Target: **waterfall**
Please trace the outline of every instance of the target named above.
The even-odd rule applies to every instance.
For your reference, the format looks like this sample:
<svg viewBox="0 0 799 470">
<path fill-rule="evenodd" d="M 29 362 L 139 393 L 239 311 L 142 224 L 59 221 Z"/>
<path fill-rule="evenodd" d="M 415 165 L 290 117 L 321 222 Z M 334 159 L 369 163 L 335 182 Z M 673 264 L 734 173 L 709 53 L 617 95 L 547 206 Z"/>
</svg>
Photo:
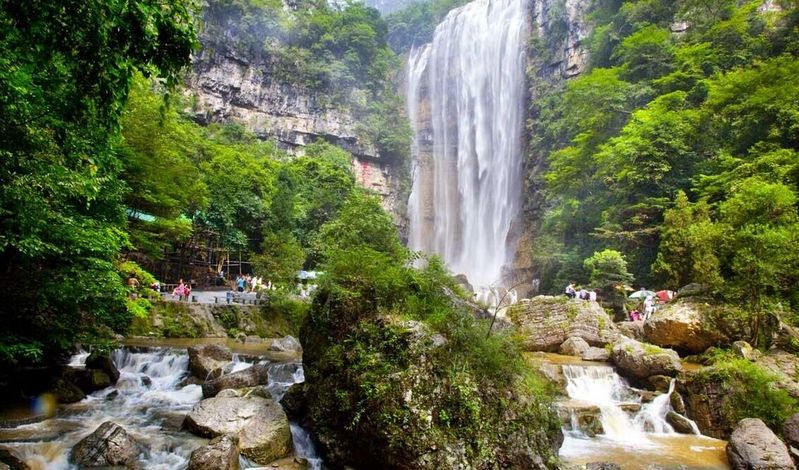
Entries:
<svg viewBox="0 0 799 470">
<path fill-rule="evenodd" d="M 413 148 L 414 158 L 413 183 L 409 204 L 409 244 L 410 248 L 440 255 L 455 273 L 464 273 L 475 286 L 488 286 L 501 282 L 501 268 L 509 261 L 514 248 L 508 234 L 520 204 L 523 115 L 525 91 L 525 46 L 529 31 L 526 0 L 477 0 L 450 12 L 435 31 L 432 43 L 413 50 L 409 56 L 407 98 L 409 115 L 414 133 Z"/>
</svg>

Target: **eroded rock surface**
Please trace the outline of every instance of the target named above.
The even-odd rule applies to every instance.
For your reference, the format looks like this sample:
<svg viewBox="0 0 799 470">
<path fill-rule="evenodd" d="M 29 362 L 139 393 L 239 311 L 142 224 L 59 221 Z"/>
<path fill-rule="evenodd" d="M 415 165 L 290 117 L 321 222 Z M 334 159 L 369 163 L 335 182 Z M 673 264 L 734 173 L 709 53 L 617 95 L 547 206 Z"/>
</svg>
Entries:
<svg viewBox="0 0 799 470">
<path fill-rule="evenodd" d="M 189 371 L 196 377 L 201 380 L 215 379 L 222 374 L 224 366 L 232 360 L 232 354 L 229 348 L 225 346 L 216 344 L 209 344 L 201 346 L 193 346 L 188 348 L 189 364 Z"/>
<path fill-rule="evenodd" d="M 740 421 L 731 435 L 726 451 L 730 464 L 734 470 L 792 470 L 796 468 L 785 445 L 760 419 L 748 418 Z"/>
<path fill-rule="evenodd" d="M 569 338 L 582 338 L 588 345 L 602 347 L 616 340 L 619 336 L 611 319 L 598 303 L 580 300 L 571 300 L 563 296 L 552 297 L 546 296 L 538 296 L 528 301 L 514 305 L 509 311 L 508 315 L 524 337 L 523 342 L 526 350 L 556 352 L 562 343 Z"/>
<path fill-rule="evenodd" d="M 187 416 L 183 425 L 192 432 L 202 437 L 216 437 L 227 434 L 237 437 L 241 454 L 259 464 L 267 464 L 274 460 L 287 456 L 291 451 L 291 435 L 287 416 L 279 405 L 272 400 L 259 397 L 232 397 L 230 398 L 212 398 L 201 400 Z"/>
<path fill-rule="evenodd" d="M 223 375 L 202 384 L 203 397 L 207 398 L 215 396 L 221 391 L 227 389 L 238 389 L 268 384 L 269 378 L 267 365 L 255 364 L 249 368 L 229 374 Z"/>
<path fill-rule="evenodd" d="M 123 427 L 109 421 L 100 425 L 94 432 L 83 439 L 74 446 L 70 457 L 71 461 L 82 467 L 106 467 L 121 466 L 129 468 L 134 466 L 138 452 L 136 442 L 127 433 Z"/>
<path fill-rule="evenodd" d="M 624 338 L 612 347 L 611 358 L 616 365 L 620 374 L 626 377 L 636 379 L 644 379 L 656 375 L 675 376 L 682 368 L 679 356 L 675 351 L 650 345 L 628 338 Z"/>
<path fill-rule="evenodd" d="M 564 341 L 561 345 L 559 349 L 560 353 L 566 355 L 579 357 L 587 350 L 591 347 L 585 340 L 579 337 L 571 337 Z"/>
<path fill-rule="evenodd" d="M 210 441 L 207 445 L 199 447 L 192 452 L 189 461 L 188 470 L 239 470 L 239 452 L 237 438 L 230 435 L 222 435 Z"/>
<path fill-rule="evenodd" d="M 701 353 L 709 347 L 727 343 L 731 340 L 719 330 L 717 326 L 706 313 L 710 306 L 700 302 L 679 300 L 660 307 L 643 325 L 646 341 L 659 346 L 671 348 L 691 354 Z"/>
</svg>

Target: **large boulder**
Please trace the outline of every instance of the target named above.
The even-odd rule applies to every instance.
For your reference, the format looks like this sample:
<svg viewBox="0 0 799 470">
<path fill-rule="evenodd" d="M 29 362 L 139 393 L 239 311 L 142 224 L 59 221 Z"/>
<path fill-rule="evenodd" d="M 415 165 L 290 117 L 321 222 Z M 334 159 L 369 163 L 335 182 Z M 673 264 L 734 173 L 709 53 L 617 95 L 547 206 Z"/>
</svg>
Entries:
<svg viewBox="0 0 799 470">
<path fill-rule="evenodd" d="M 508 316 L 521 332 L 525 349 L 532 351 L 541 351 L 556 352 L 566 339 L 572 337 L 579 337 L 592 346 L 602 347 L 615 341 L 619 336 L 611 319 L 597 302 L 570 299 L 564 296 L 553 297 L 547 296 L 538 296 L 530 300 L 513 305 L 509 310 Z"/>
<path fill-rule="evenodd" d="M 67 381 L 75 385 L 86 394 L 89 394 L 106 388 L 112 385 L 111 377 L 105 372 L 99 369 L 84 369 L 80 368 L 66 367 L 62 373 L 62 378 Z"/>
<path fill-rule="evenodd" d="M 5 447 L 0 447 L 0 467 L 4 465 L 11 470 L 30 470 L 30 468 L 25 462 L 20 455 L 17 454 L 13 449 Z"/>
<path fill-rule="evenodd" d="M 674 411 L 669 410 L 666 415 L 666 421 L 673 427 L 676 432 L 683 434 L 696 434 L 692 423 L 689 419 Z"/>
<path fill-rule="evenodd" d="M 289 387 L 280 401 L 280 403 L 289 417 L 293 419 L 299 419 L 305 416 L 307 412 L 307 403 L 305 399 L 304 388 L 304 383 L 296 383 Z"/>
<path fill-rule="evenodd" d="M 208 398 L 215 396 L 221 391 L 227 389 L 238 389 L 268 384 L 269 378 L 267 365 L 257 364 L 246 369 L 229 374 L 220 376 L 212 380 L 206 381 L 202 385 L 203 397 Z"/>
<path fill-rule="evenodd" d="M 726 450 L 729 462 L 734 470 L 790 470 L 796 468 L 785 445 L 760 419 L 748 418 L 740 421 L 733 432 L 728 443 Z"/>
<path fill-rule="evenodd" d="M 110 421 L 102 424 L 92 433 L 80 441 L 74 446 L 70 455 L 70 461 L 81 467 L 105 467 L 122 466 L 128 468 L 134 467 L 138 451 L 136 442 L 128 435 L 124 428 Z"/>
<path fill-rule="evenodd" d="M 581 354 L 581 359 L 585 361 L 589 361 L 606 362 L 610 360 L 610 351 L 605 348 L 590 347 Z"/>
<path fill-rule="evenodd" d="M 291 335 L 287 335 L 282 338 L 274 339 L 271 343 L 269 347 L 269 351 L 288 352 L 302 352 L 302 347 L 299 341 Z"/>
<path fill-rule="evenodd" d="M 275 401 L 259 397 L 234 397 L 230 398 L 212 398 L 201 400 L 187 416 L 183 425 L 192 432 L 203 437 L 216 437 L 228 434 L 237 437 L 241 454 L 258 464 L 267 464 L 274 460 L 288 456 L 292 450 L 291 441 L 291 434 L 287 417 L 282 408 Z"/>
<path fill-rule="evenodd" d="M 219 377 L 222 373 L 224 368 L 232 359 L 232 354 L 229 348 L 225 346 L 216 344 L 211 344 L 200 346 L 193 346 L 188 348 L 189 364 L 189 370 L 192 375 L 202 380 L 213 379 Z"/>
<path fill-rule="evenodd" d="M 755 362 L 759 367 L 774 374 L 775 379 L 774 386 L 784 390 L 795 398 L 799 399 L 799 356 L 777 349 L 771 349 L 765 354 L 753 353 L 757 358 Z"/>
<path fill-rule="evenodd" d="M 315 309 L 323 304 L 319 301 L 305 320 L 301 333 L 306 382 L 305 395 L 321 448 L 331 468 L 411 468 L 421 470 L 445 468 L 519 468 L 538 470 L 549 468 L 563 441 L 561 425 L 548 401 L 520 382 L 512 384 L 497 382 L 490 376 L 476 375 L 470 370 L 447 372 L 441 361 L 446 355 L 436 350 L 452 340 L 424 324 L 393 316 L 359 317 L 357 322 L 351 323 L 352 317 Z M 472 313 L 467 310 L 456 310 L 453 314 L 465 319 Z M 357 349 L 340 347 L 351 342 L 359 344 Z M 486 452 L 471 452 L 476 448 L 491 450 Z M 325 292 L 316 294 L 324 298 Z"/>
<path fill-rule="evenodd" d="M 560 345 L 559 352 L 562 354 L 572 356 L 582 356 L 583 353 L 591 347 L 585 340 L 579 337 L 570 337 Z"/>
<path fill-rule="evenodd" d="M 239 455 L 238 438 L 230 435 L 223 435 L 213 439 L 207 445 L 199 447 L 192 452 L 189 461 L 188 470 L 239 470 Z"/>
<path fill-rule="evenodd" d="M 673 348 L 684 353 L 693 354 L 701 353 L 709 347 L 729 343 L 730 339 L 721 332 L 715 323 L 711 321 L 707 313 L 710 305 L 695 301 L 675 301 L 659 308 L 644 324 L 644 333 L 647 341 L 658 346 Z"/>
<path fill-rule="evenodd" d="M 108 375 L 112 384 L 116 384 L 120 376 L 120 374 L 110 355 L 101 353 L 91 353 L 86 360 L 85 365 L 86 369 L 96 369 L 102 371 Z"/>
<path fill-rule="evenodd" d="M 50 389 L 55 396 L 58 402 L 62 404 L 76 403 L 86 398 L 86 395 L 76 384 L 64 377 L 60 377 L 55 380 Z"/>
<path fill-rule="evenodd" d="M 625 338 L 614 344 L 610 355 L 621 375 L 636 380 L 646 379 L 651 376 L 658 375 L 676 376 L 682 368 L 679 356 L 675 351 L 647 344 L 629 338 Z"/>
</svg>

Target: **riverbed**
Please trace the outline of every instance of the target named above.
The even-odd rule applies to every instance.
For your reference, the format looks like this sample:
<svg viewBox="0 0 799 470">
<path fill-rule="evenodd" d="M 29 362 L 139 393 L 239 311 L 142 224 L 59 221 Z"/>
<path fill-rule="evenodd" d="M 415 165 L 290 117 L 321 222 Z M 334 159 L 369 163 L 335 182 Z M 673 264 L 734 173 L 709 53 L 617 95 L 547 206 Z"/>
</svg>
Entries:
<svg viewBox="0 0 799 470">
<path fill-rule="evenodd" d="M 678 434 L 665 419 L 666 413 L 672 411 L 668 394 L 673 392 L 673 384 L 668 393 L 662 394 L 645 403 L 640 393 L 628 385 L 609 363 L 583 361 L 578 358 L 563 355 L 538 353 L 529 356 L 530 361 L 542 363 L 559 370 L 563 377 L 566 396 L 559 400 L 559 406 L 567 410 L 594 408 L 598 409 L 603 432 L 595 435 L 579 428 L 576 417 L 572 415 L 572 424 L 564 427 L 564 442 L 558 454 L 565 462 L 578 465 L 596 462 L 616 463 L 624 470 L 730 470 L 725 451 L 727 442 L 698 434 L 699 430 L 695 428 L 695 434 Z"/>
<path fill-rule="evenodd" d="M 10 428 L 0 428 L 0 442 L 18 452 L 33 470 L 70 470 L 78 468 L 68 461 L 70 449 L 104 422 L 109 420 L 123 427 L 140 445 L 138 461 L 142 468 L 157 470 L 185 469 L 192 451 L 207 443 L 208 439 L 196 437 L 182 429 L 183 417 L 203 398 L 201 385 L 186 383 L 188 364 L 187 346 L 203 343 L 199 340 L 174 340 L 145 345 L 133 340 L 111 355 L 121 374 L 116 385 L 91 394 L 79 403 L 58 406 L 53 416 L 43 420 Z M 263 345 L 244 345 L 237 343 L 233 360 L 226 368 L 229 373 L 245 369 L 256 363 L 267 364 L 269 376 L 268 389 L 274 400 L 279 401 L 291 385 L 304 381 L 302 362 L 296 354 L 268 353 Z M 321 468 L 321 462 L 318 458 L 310 434 L 297 423 L 290 423 L 295 455 L 309 460 L 310 468 Z M 84 353 L 73 357 L 69 363 L 80 368 L 88 354 Z M 242 458 L 239 464 L 246 469 L 261 468 Z"/>
</svg>

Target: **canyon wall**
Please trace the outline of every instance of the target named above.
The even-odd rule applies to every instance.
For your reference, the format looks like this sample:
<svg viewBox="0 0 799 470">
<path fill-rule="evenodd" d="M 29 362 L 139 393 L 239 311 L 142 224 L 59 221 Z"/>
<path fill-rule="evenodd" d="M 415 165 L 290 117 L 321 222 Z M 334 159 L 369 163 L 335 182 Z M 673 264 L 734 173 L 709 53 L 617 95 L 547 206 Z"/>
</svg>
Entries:
<svg viewBox="0 0 799 470">
<path fill-rule="evenodd" d="M 405 213 L 400 195 L 399 169 L 382 158 L 376 146 L 360 133 L 357 116 L 345 105 L 337 103 L 326 93 L 280 79 L 280 73 L 268 54 L 242 50 L 238 36 L 242 34 L 235 23 L 235 18 L 215 16 L 207 11 L 203 15 L 204 29 L 200 36 L 201 48 L 194 56 L 186 90 L 191 106 L 188 111 L 194 120 L 203 124 L 218 122 L 232 122 L 241 124 L 260 138 L 274 140 L 280 148 L 294 155 L 302 155 L 304 146 L 320 139 L 341 147 L 352 154 L 353 171 L 359 184 L 376 192 L 382 198 L 385 208 L 394 214 L 399 225 Z"/>
</svg>

